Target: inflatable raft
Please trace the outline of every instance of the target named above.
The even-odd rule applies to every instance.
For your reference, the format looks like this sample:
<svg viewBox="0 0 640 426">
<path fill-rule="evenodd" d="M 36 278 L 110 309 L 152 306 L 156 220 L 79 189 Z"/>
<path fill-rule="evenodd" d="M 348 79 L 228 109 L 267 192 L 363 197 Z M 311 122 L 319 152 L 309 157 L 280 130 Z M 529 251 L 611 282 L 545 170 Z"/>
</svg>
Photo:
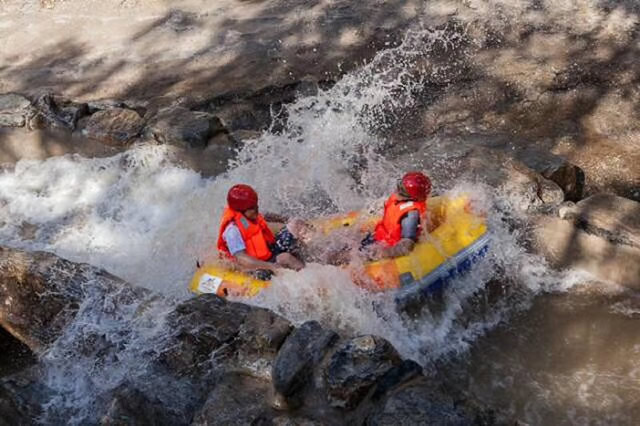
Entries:
<svg viewBox="0 0 640 426">
<path fill-rule="evenodd" d="M 486 222 L 485 218 L 471 211 L 468 199 L 463 196 L 453 198 L 443 197 L 431 197 L 428 202 L 429 232 L 417 243 L 411 253 L 404 256 L 365 263 L 363 269 L 357 269 L 362 277 L 356 277 L 355 282 L 373 291 L 382 291 L 393 292 L 398 303 L 405 304 L 441 290 L 459 275 L 467 271 L 481 258 L 487 253 L 489 245 Z M 190 290 L 197 294 L 213 293 L 223 297 L 231 295 L 251 298 L 270 285 L 270 282 L 257 279 L 246 273 L 231 270 L 222 265 L 206 264 L 197 269 L 190 284 Z M 353 226 L 367 227 L 376 222 L 376 218 L 366 218 L 355 212 L 343 216 L 317 220 L 312 222 L 316 228 L 327 234 L 341 228 Z"/>
</svg>

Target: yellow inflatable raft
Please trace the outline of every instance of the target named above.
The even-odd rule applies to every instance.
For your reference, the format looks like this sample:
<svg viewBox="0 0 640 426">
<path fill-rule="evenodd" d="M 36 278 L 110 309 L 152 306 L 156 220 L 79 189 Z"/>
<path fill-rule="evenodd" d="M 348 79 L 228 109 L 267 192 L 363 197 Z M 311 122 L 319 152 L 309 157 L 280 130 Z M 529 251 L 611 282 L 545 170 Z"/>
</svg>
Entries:
<svg viewBox="0 0 640 426">
<path fill-rule="evenodd" d="M 411 253 L 400 257 L 364 263 L 364 271 L 359 271 L 365 277 L 355 277 L 355 282 L 373 291 L 393 291 L 397 300 L 406 302 L 417 296 L 423 296 L 440 290 L 456 277 L 470 269 L 472 265 L 485 255 L 488 250 L 488 238 L 485 218 L 472 212 L 467 197 L 461 196 L 456 198 L 442 197 L 429 198 L 428 209 L 431 231 L 417 243 Z M 269 281 L 258 280 L 245 273 L 231 270 L 222 265 L 206 264 L 197 270 L 190 284 L 190 290 L 197 294 L 213 293 L 223 297 L 229 295 L 252 297 L 270 285 Z M 375 222 L 376 218 L 365 218 L 355 212 L 343 216 L 313 221 L 314 226 L 327 234 L 344 227 L 370 225 Z"/>
</svg>

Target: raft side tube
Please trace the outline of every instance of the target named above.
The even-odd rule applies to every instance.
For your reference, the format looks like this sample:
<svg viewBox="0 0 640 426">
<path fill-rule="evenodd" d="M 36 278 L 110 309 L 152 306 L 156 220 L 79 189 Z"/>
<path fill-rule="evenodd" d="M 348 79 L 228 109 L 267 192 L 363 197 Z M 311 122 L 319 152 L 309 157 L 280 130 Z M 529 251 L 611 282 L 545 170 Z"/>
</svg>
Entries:
<svg viewBox="0 0 640 426">
<path fill-rule="evenodd" d="M 263 289 L 269 286 L 270 282 L 257 279 L 245 273 L 226 269 L 217 265 L 209 264 L 203 266 L 197 270 L 190 284 L 190 290 L 197 294 L 203 294 L 205 293 L 216 294 L 221 297 L 225 297 L 229 295 L 237 296 L 252 297 L 256 295 Z"/>
<path fill-rule="evenodd" d="M 490 245 L 490 239 L 487 233 L 471 245 L 467 247 L 442 264 L 429 274 L 420 279 L 402 287 L 395 292 L 394 299 L 399 307 L 403 307 L 423 303 L 425 299 L 444 290 L 448 286 L 457 278 L 467 272 L 476 264 L 484 258 L 488 252 Z"/>
</svg>

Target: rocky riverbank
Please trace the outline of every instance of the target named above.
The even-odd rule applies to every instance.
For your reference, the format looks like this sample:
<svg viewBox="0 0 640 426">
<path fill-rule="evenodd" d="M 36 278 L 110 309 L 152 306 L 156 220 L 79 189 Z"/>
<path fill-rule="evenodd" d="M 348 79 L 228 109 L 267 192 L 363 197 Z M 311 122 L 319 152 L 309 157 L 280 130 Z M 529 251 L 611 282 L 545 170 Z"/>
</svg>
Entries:
<svg viewBox="0 0 640 426">
<path fill-rule="evenodd" d="M 413 361 L 403 360 L 388 341 L 372 335 L 343 337 L 312 320 L 295 327 L 289 321 L 267 310 L 231 302 L 209 295 L 191 299 L 172 307 L 159 296 L 138 288 L 91 266 L 69 262 L 54 255 L 41 252 L 29 253 L 3 247 L 0 253 L 0 326 L 11 334 L 4 339 L 16 339 L 47 363 L 83 363 L 88 357 L 94 367 L 118 370 L 120 357 L 127 358 L 127 346 L 138 344 L 136 335 L 140 322 L 151 321 L 164 325 L 155 336 L 145 336 L 155 344 L 137 353 L 138 360 L 120 380 L 114 380 L 90 398 L 89 406 L 69 412 L 46 408 L 48 402 L 56 399 L 55 389 L 48 388 L 48 377 L 40 375 L 41 365 L 36 364 L 0 378 L 0 391 L 3 396 L 0 411 L 7 424 L 29 424 L 37 419 L 46 423 L 61 421 L 72 413 L 80 423 L 119 424 L 207 424 L 254 423 L 283 425 L 340 424 L 362 424 L 379 425 L 422 422 L 465 424 L 494 424 L 502 422 L 494 411 L 476 405 L 462 394 L 450 392 L 437 378 L 423 376 L 421 367 Z M 100 322 L 116 322 L 118 326 L 107 331 L 96 328 Z M 158 314 L 157 306 L 168 306 L 162 316 Z M 90 311 L 99 313 L 98 317 L 89 316 Z"/>
</svg>

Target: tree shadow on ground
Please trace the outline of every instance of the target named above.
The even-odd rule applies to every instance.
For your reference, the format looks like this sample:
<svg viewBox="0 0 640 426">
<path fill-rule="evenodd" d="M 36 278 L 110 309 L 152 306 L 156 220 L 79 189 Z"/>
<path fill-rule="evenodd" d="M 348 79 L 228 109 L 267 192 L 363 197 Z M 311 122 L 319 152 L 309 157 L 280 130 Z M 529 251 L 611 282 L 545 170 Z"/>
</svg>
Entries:
<svg viewBox="0 0 640 426">
<path fill-rule="evenodd" d="M 141 27 L 124 42 L 123 51 L 112 54 L 103 53 L 97 57 L 91 46 L 87 45 L 86 34 L 73 35 L 19 65 L 4 67 L 0 72 L 0 76 L 10 82 L 10 89 L 24 94 L 48 88 L 78 98 L 89 98 L 102 91 L 120 99 L 167 102 L 181 97 L 203 99 L 227 93 L 242 93 L 270 86 L 281 86 L 309 77 L 316 80 L 338 76 L 373 56 L 377 50 L 398 42 L 402 32 L 414 21 L 406 12 L 406 3 L 398 0 L 371 4 L 357 4 L 350 2 L 324 3 L 314 0 L 278 2 L 237 2 L 226 8 L 206 7 L 180 9 L 176 7 L 169 9 L 160 17 Z"/>
<path fill-rule="evenodd" d="M 459 21 L 458 27 L 448 26 L 468 41 L 433 58 L 432 64 L 457 63 L 459 68 L 443 77 L 435 73 L 425 76 L 423 90 L 416 94 L 416 104 L 401 115 L 396 125 L 387 131 L 390 140 L 420 140 L 427 138 L 465 135 L 467 141 L 477 137 L 478 143 L 507 151 L 531 147 L 563 156 L 584 169 L 587 175 L 587 194 L 607 190 L 638 200 L 640 185 L 640 89 L 639 44 L 640 36 L 640 17 L 637 5 L 628 3 L 611 5 L 605 2 L 588 4 L 593 20 L 588 27 L 572 27 L 570 17 L 560 14 L 551 1 L 543 5 L 525 1 L 530 6 L 500 21 L 500 8 L 484 20 L 472 21 L 481 13 L 467 14 L 462 7 L 451 13 L 450 21 Z M 491 4 L 486 1 L 473 3 Z"/>
</svg>

